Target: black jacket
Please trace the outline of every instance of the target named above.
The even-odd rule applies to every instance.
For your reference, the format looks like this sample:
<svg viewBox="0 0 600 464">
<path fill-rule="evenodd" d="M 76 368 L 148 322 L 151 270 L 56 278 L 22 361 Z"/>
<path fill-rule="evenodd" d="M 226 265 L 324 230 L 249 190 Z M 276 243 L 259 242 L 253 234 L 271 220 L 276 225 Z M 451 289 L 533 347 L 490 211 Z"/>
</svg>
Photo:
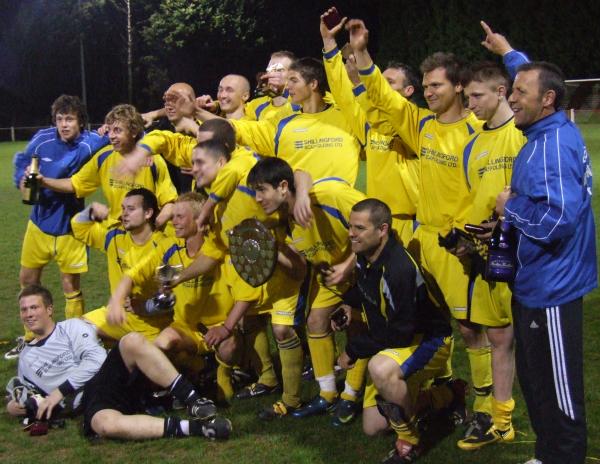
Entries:
<svg viewBox="0 0 600 464">
<path fill-rule="evenodd" d="M 385 349 L 411 346 L 415 335 L 421 335 L 425 338 L 451 336 L 451 328 L 448 314 L 434 304 L 429 296 L 425 282 L 417 265 L 409 254 L 391 234 L 378 259 L 371 265 L 362 255 L 357 258 L 357 283 L 344 296 L 344 303 L 356 308 L 361 308 L 366 316 L 368 331 L 349 337 L 346 347 L 346 353 L 354 360 L 360 358 L 368 358 Z"/>
</svg>

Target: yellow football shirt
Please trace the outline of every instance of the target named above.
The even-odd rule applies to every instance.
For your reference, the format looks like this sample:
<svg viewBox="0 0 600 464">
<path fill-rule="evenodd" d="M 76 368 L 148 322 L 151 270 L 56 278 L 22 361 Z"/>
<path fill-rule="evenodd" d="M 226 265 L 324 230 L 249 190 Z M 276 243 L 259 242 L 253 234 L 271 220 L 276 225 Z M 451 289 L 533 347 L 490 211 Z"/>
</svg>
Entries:
<svg viewBox="0 0 600 464">
<path fill-rule="evenodd" d="M 245 114 L 242 120 L 256 121 L 274 118 L 280 119 L 300 111 L 302 109 L 297 105 L 295 105 L 288 101 L 284 105 L 278 106 L 274 106 L 272 97 L 267 96 L 256 98 L 245 104 Z"/>
<path fill-rule="evenodd" d="M 359 141 L 353 134 L 361 131 L 352 129 L 352 125 L 357 121 L 348 121 L 337 106 L 331 105 L 326 109 L 318 113 L 298 113 L 282 118 L 269 119 L 258 121 L 230 121 L 236 130 L 237 143 L 249 146 L 259 154 L 265 156 L 277 156 L 288 162 L 294 170 L 305 170 L 315 179 L 331 176 L 339 176 L 354 186 L 358 172 L 360 148 L 360 143 L 364 143 L 364 138 Z"/>
<path fill-rule="evenodd" d="M 234 304 L 231 295 L 221 274 L 221 267 L 217 266 L 210 272 L 176 286 L 173 290 L 176 300 L 173 318 L 174 322 L 182 323 L 196 330 L 199 323 L 209 326 L 223 322 Z M 155 276 L 157 268 L 162 265 L 180 266 L 182 269 L 189 266 L 197 256 L 189 256 L 185 244 L 185 240 L 168 237 L 159 243 L 153 252 L 126 273 L 137 286 L 144 287 L 151 285 L 156 286 Z"/>
<path fill-rule="evenodd" d="M 374 65 L 367 69 L 359 71 L 361 78 L 367 89 L 368 95 L 374 105 L 381 109 L 400 137 L 420 158 L 417 215 L 417 221 L 421 224 L 438 230 L 442 233 L 449 231 L 452 226 L 457 201 L 469 194 L 462 180 L 463 165 L 462 150 L 469 136 L 480 130 L 482 123 L 472 113 L 457 122 L 446 124 L 439 122 L 430 110 L 417 107 L 391 88 L 377 67 Z"/>
<path fill-rule="evenodd" d="M 368 99 L 364 86 L 360 86 L 354 89 L 343 64 L 341 52 L 337 48 L 324 53 L 325 69 L 332 93 L 338 106 L 346 118 L 358 121 L 354 126 L 362 127 L 366 135 L 366 173 L 367 195 L 385 202 L 390 208 L 393 215 L 404 215 L 411 216 L 416 213 L 418 172 L 418 159 L 395 133 L 391 125 L 376 114 L 379 110 L 375 109 Z"/>
<path fill-rule="evenodd" d="M 496 197 L 506 186 L 510 186 L 513 162 L 521 148 L 525 144 L 526 139 L 522 132 L 515 127 L 513 117 L 501 126 L 490 130 L 485 125 L 482 130 L 470 138 L 465 147 L 462 154 L 465 164 L 462 178 L 469 191 L 469 195 L 465 199 L 464 207 L 459 207 L 456 220 L 457 225 L 461 227 L 466 223 L 478 224 L 490 217 L 495 209 Z"/>
<path fill-rule="evenodd" d="M 72 229 L 74 237 L 91 247 L 98 249 L 106 254 L 110 288 L 111 293 L 115 290 L 124 273 L 150 253 L 165 236 L 161 231 L 154 231 L 149 239 L 143 244 L 138 244 L 133 241 L 129 233 L 119 226 L 107 227 L 104 223 L 94 222 L 77 222 L 76 217 L 71 220 Z"/>
</svg>

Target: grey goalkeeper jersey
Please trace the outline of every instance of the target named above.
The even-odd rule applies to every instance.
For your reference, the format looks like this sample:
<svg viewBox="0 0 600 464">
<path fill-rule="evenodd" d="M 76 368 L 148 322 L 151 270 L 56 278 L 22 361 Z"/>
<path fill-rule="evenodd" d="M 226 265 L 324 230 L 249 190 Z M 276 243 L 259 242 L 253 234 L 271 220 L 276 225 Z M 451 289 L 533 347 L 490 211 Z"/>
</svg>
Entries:
<svg viewBox="0 0 600 464">
<path fill-rule="evenodd" d="M 57 323 L 53 332 L 45 339 L 27 344 L 19 356 L 18 371 L 18 377 L 24 381 L 33 385 L 46 395 L 57 388 L 65 396 L 79 389 L 98 372 L 106 357 L 106 350 L 100 345 L 94 326 L 80 319 L 73 318 Z"/>
</svg>

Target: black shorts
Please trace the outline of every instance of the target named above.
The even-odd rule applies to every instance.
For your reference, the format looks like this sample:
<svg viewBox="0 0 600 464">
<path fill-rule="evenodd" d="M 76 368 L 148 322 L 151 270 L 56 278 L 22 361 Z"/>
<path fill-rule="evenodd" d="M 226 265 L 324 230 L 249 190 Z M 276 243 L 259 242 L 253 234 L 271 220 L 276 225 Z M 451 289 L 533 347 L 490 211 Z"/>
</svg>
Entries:
<svg viewBox="0 0 600 464">
<path fill-rule="evenodd" d="M 91 425 L 92 418 L 99 411 L 108 409 L 118 411 L 126 415 L 138 413 L 143 410 L 143 399 L 149 388 L 150 381 L 138 370 L 129 371 L 124 363 L 118 346 L 111 350 L 98 372 L 91 380 L 86 383 L 82 400 L 83 406 L 83 431 L 86 436 L 94 435 Z"/>
</svg>

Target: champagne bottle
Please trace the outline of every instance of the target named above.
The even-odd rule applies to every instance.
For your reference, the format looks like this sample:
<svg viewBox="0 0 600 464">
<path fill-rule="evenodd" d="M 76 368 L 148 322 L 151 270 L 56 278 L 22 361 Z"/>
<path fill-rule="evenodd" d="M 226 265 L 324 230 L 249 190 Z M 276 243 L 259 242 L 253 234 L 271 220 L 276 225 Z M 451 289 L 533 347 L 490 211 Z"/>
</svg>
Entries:
<svg viewBox="0 0 600 464">
<path fill-rule="evenodd" d="M 23 192 L 22 195 L 22 201 L 24 204 L 33 205 L 37 203 L 39 198 L 40 187 L 39 182 L 38 176 L 39 172 L 39 158 L 37 155 L 33 155 L 31 161 L 30 170 L 28 175 L 25 179 Z"/>
<path fill-rule="evenodd" d="M 490 281 L 509 282 L 514 279 L 515 271 L 515 254 L 511 224 L 504 222 L 504 217 L 500 217 L 497 222 L 493 230 L 488 246 L 488 254 L 486 268 L 486 279 Z"/>
</svg>

